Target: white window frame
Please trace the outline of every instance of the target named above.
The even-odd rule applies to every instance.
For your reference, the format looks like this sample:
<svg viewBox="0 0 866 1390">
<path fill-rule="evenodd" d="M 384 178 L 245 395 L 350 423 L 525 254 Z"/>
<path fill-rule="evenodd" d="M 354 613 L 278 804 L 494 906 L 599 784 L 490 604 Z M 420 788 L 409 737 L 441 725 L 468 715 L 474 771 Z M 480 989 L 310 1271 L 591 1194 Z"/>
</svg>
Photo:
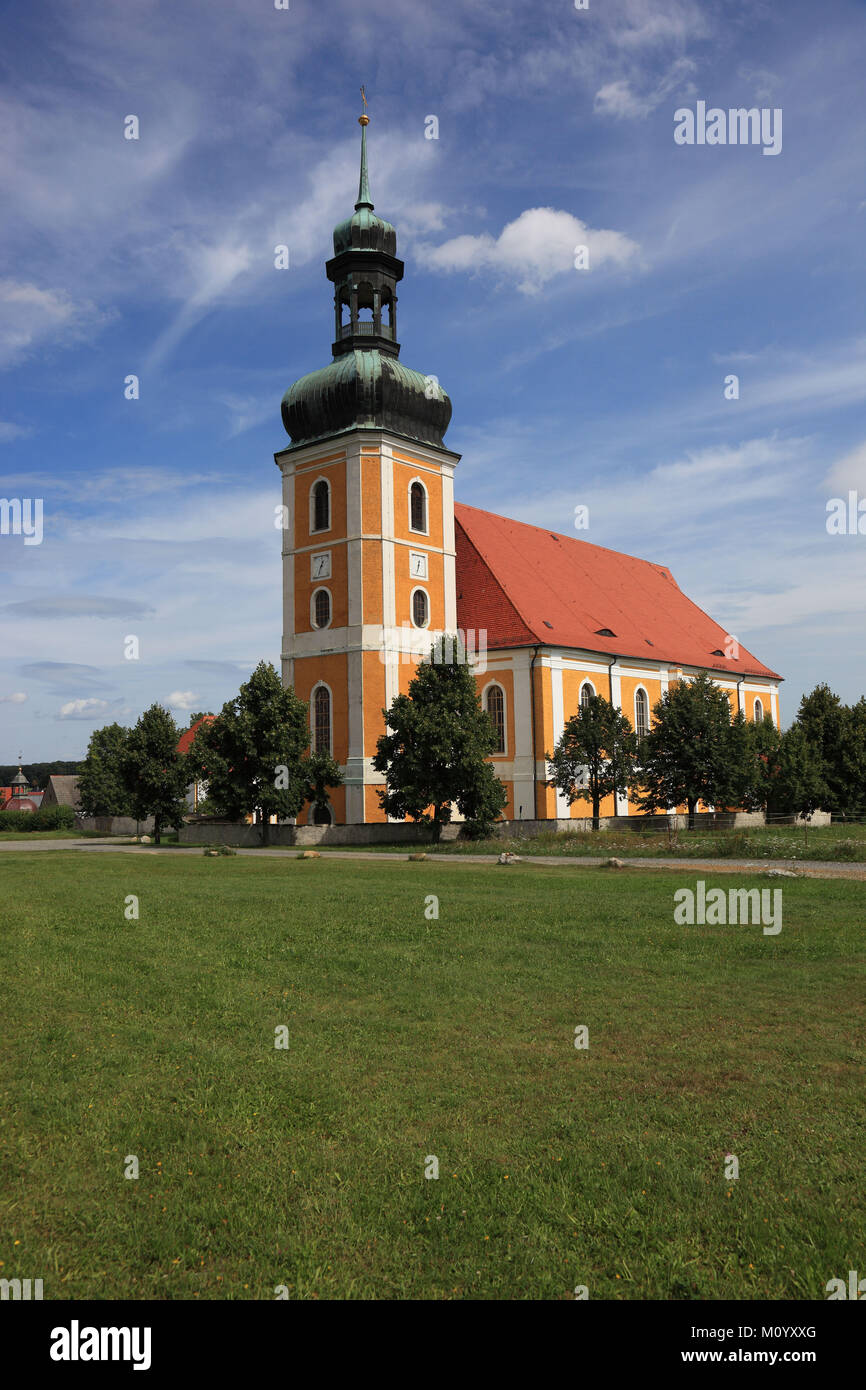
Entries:
<svg viewBox="0 0 866 1390">
<path fill-rule="evenodd" d="M 332 625 L 333 619 L 333 597 L 329 588 L 324 585 L 317 585 L 312 592 L 310 600 L 310 621 L 312 629 L 316 631 L 324 631 Z M 328 594 L 329 602 L 329 619 L 327 623 L 323 625 L 319 625 L 316 621 L 315 612 L 315 603 L 316 595 L 320 592 L 324 592 Z"/>
<path fill-rule="evenodd" d="M 420 631 L 429 629 L 431 618 L 431 610 L 430 597 L 428 591 L 422 585 L 415 585 L 410 592 L 410 617 L 413 627 Z M 415 622 L 414 611 L 414 595 L 419 592 L 425 596 L 427 614 L 425 623 L 420 625 Z"/>
<path fill-rule="evenodd" d="M 647 718 L 646 731 L 649 732 L 650 728 L 650 724 L 651 708 L 649 694 L 644 685 L 639 685 L 635 688 L 633 701 L 634 713 L 634 729 L 637 736 L 639 734 L 637 712 L 637 700 L 638 694 L 642 693 L 646 701 Z"/>
<path fill-rule="evenodd" d="M 323 680 L 317 680 L 311 690 L 309 702 L 311 739 L 310 744 L 311 752 L 316 752 L 315 739 L 315 724 L 316 720 L 315 701 L 315 694 L 318 688 L 322 688 L 326 690 L 329 696 L 329 715 L 328 754 L 333 757 L 333 735 L 334 705 L 333 692 L 330 686 Z"/>
<path fill-rule="evenodd" d="M 333 523 L 333 494 L 330 479 L 320 475 L 311 484 L 309 492 L 309 535 L 322 535 L 331 531 Z M 314 524 L 315 520 L 315 490 L 320 482 L 324 482 L 328 492 L 328 526 L 324 528 L 316 528 Z"/>
<path fill-rule="evenodd" d="M 498 680 L 491 680 L 483 687 L 482 696 L 482 708 L 489 714 L 487 710 L 487 700 L 489 691 L 493 688 L 500 690 L 503 698 L 503 742 L 504 746 L 501 752 L 496 752 L 490 756 L 495 757 L 508 757 L 508 718 L 507 693 L 503 685 Z"/>
<path fill-rule="evenodd" d="M 759 697 L 754 697 L 753 702 L 753 722 L 757 723 L 762 721 L 765 714 L 763 702 Z M 760 708 L 761 713 L 759 722 L 758 708 Z"/>
<path fill-rule="evenodd" d="M 430 532 L 430 517 L 429 494 L 427 487 L 421 478 L 416 476 L 409 481 L 407 489 L 408 525 L 408 530 L 413 534 L 429 536 Z M 421 531 L 412 525 L 412 489 L 415 484 L 421 485 L 424 495 L 424 511 L 426 526 Z"/>
</svg>

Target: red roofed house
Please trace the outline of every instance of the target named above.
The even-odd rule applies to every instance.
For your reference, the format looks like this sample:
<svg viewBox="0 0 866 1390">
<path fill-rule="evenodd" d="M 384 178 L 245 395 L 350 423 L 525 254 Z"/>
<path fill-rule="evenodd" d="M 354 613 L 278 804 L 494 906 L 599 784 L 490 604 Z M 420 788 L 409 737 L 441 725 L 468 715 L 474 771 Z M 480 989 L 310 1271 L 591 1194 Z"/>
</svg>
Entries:
<svg viewBox="0 0 866 1390">
<path fill-rule="evenodd" d="M 178 740 L 177 749 L 178 754 L 184 755 L 188 753 L 197 731 L 202 724 L 213 722 L 214 716 L 204 715 L 183 732 Z M 202 782 L 195 782 L 188 787 L 186 795 L 186 803 L 193 812 L 206 795 L 206 785 Z"/>
<path fill-rule="evenodd" d="M 670 684 L 706 669 L 750 720 L 769 712 L 778 724 L 778 675 L 750 654 L 681 591 L 667 567 L 454 502 L 453 475 L 460 458 L 443 445 L 452 405 L 435 376 L 413 371 L 400 362 L 396 323 L 397 285 L 403 273 L 393 226 L 375 215 L 368 186 L 364 115 L 359 192 L 354 214 L 334 230 L 334 256 L 325 267 L 334 288 L 334 337 L 331 364 L 296 381 L 283 398 L 282 417 L 291 443 L 274 456 L 283 478 L 283 681 L 310 703 L 312 745 L 330 750 L 343 769 L 345 784 L 331 795 L 337 823 L 382 822 L 377 792 L 383 784 L 371 765 L 384 724 L 382 710 L 407 688 L 418 658 L 428 652 L 435 632 L 465 632 L 467 650 L 478 654 L 476 685 L 501 739 L 493 761 L 509 793 L 505 819 L 584 818 L 590 808 L 568 802 L 545 783 L 545 761 L 582 696 L 596 691 L 620 707 L 639 730 L 649 727 L 650 711 Z M 605 816 L 635 812 L 623 795 L 601 807 Z"/>
</svg>

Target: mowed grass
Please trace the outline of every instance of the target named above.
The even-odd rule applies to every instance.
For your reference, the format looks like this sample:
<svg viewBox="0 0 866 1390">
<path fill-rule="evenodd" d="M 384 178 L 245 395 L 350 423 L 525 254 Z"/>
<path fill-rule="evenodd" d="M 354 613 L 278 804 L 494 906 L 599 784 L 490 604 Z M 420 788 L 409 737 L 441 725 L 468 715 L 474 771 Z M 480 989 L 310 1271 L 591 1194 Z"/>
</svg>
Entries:
<svg viewBox="0 0 866 1390">
<path fill-rule="evenodd" d="M 2 1277 L 43 1278 L 45 1298 L 271 1299 L 282 1284 L 293 1298 L 569 1299 L 582 1283 L 592 1299 L 824 1299 L 826 1281 L 863 1266 L 863 884 L 842 881 L 784 880 L 782 933 L 766 937 L 759 926 L 675 926 L 672 893 L 696 879 L 684 870 L 641 874 L 593 868 L 194 857 L 65 852 L 36 857 L 3 854 L 0 1269 Z M 708 885 L 780 887 L 768 879 L 705 876 Z M 124 920 L 124 898 L 139 896 L 140 920 Z M 738 1156 L 740 1179 L 725 1180 L 725 1152 Z M 589 1027 L 589 1050 L 574 1049 L 575 1026 Z M 124 1178 L 126 1155 L 139 1157 L 139 1180 Z M 288 1026 L 289 1050 L 275 1049 L 275 1028 Z M 439 1180 L 424 1179 L 425 1159 L 438 1157 Z M 439 897 L 439 920 L 424 917 L 427 896 Z"/>
</svg>

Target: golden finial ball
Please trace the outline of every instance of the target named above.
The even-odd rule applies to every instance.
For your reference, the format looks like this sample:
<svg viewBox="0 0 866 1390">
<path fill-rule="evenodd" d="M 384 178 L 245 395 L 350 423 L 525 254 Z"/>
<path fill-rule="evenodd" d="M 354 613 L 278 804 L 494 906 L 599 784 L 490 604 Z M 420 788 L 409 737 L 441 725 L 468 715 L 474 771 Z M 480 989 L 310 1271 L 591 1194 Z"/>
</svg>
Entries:
<svg viewBox="0 0 866 1390">
<path fill-rule="evenodd" d="M 366 126 L 369 122 L 369 118 L 366 114 L 362 114 L 362 115 L 358 117 L 358 123 L 362 126 Z"/>
</svg>

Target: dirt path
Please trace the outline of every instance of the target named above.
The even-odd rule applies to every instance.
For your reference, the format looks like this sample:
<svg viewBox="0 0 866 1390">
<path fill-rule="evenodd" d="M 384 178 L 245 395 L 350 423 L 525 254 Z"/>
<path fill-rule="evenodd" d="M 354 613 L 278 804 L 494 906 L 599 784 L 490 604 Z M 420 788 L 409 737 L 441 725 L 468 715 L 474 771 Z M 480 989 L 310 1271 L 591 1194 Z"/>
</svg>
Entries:
<svg viewBox="0 0 866 1390">
<path fill-rule="evenodd" d="M 744 873 L 763 874 L 775 869 L 803 877 L 825 879 L 836 878 L 866 881 L 866 864 L 823 861 L 731 859 L 697 859 L 681 857 L 666 857 L 657 859 L 620 857 L 621 865 L 630 870 L 684 870 L 706 874 Z M 194 847 L 172 847 L 156 848 L 104 839 L 33 841 L 28 838 L 14 841 L 0 841 L 0 851 L 26 852 L 70 849 L 85 852 L 173 856 L 201 856 L 203 849 Z M 529 855 L 520 858 L 520 866 L 551 866 L 598 867 L 608 863 L 610 856 L 543 856 Z M 382 863 L 405 863 L 409 854 L 327 849 L 322 851 L 322 858 L 375 861 Z M 426 862 L 440 864 L 496 864 L 496 855 L 444 854 L 429 851 Z M 299 847 L 265 849 L 237 849 L 237 855 L 252 857 L 297 858 L 302 851 Z"/>
</svg>

